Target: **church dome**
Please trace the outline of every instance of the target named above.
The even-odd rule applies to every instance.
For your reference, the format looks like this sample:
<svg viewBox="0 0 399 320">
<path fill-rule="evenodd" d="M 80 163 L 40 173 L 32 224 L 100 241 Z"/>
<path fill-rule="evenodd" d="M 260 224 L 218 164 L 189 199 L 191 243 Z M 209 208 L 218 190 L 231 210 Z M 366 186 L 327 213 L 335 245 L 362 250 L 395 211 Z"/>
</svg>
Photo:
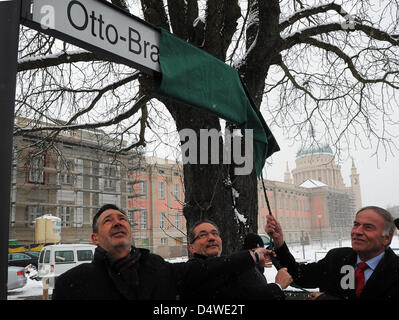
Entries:
<svg viewBox="0 0 399 320">
<path fill-rule="evenodd" d="M 298 151 L 296 157 L 298 158 L 313 155 L 318 155 L 323 154 L 334 155 L 332 150 L 330 146 L 327 144 L 323 144 L 325 145 L 319 145 L 302 148 Z"/>
</svg>

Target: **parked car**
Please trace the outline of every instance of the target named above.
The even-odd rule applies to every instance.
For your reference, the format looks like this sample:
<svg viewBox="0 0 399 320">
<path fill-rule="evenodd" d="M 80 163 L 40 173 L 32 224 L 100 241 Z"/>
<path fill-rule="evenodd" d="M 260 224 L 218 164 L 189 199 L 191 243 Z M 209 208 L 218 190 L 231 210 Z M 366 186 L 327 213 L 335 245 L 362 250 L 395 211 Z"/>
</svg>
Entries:
<svg viewBox="0 0 399 320">
<path fill-rule="evenodd" d="M 25 253 L 32 255 L 38 258 L 39 258 L 40 252 L 41 251 L 26 251 Z"/>
<path fill-rule="evenodd" d="M 52 287 L 56 277 L 79 264 L 91 262 L 94 256 L 94 253 L 96 246 L 89 244 L 60 244 L 56 245 L 50 245 L 43 247 L 40 253 L 38 264 L 38 278 L 40 279 L 46 277 L 50 278 L 50 287 Z"/>
<path fill-rule="evenodd" d="M 15 252 L 13 253 L 9 253 L 8 256 L 8 265 L 11 266 L 16 266 L 25 267 L 31 264 L 37 269 L 38 267 L 38 257 L 33 254 L 26 252 Z"/>
<path fill-rule="evenodd" d="M 24 267 L 16 266 L 8 266 L 8 275 L 7 290 L 11 290 L 21 288 L 25 286 L 27 282 L 27 278 L 25 276 L 25 269 Z"/>
</svg>

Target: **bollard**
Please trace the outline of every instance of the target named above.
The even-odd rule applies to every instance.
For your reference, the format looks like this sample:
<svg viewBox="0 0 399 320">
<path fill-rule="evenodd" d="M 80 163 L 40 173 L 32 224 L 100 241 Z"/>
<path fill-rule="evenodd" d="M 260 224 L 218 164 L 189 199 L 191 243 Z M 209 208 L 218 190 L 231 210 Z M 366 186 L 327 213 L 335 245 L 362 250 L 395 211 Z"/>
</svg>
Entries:
<svg viewBox="0 0 399 320">
<path fill-rule="evenodd" d="M 43 300 L 49 300 L 48 290 L 49 288 L 49 278 L 43 278 L 42 282 L 43 284 Z"/>
</svg>

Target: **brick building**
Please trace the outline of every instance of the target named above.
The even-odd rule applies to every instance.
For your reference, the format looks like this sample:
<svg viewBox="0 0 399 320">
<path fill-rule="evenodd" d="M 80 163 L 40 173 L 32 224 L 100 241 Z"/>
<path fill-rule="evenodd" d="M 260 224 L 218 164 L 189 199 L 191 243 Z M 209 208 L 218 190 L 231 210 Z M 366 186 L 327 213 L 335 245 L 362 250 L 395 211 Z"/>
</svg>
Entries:
<svg viewBox="0 0 399 320">
<path fill-rule="evenodd" d="M 185 243 L 186 241 L 186 226 L 182 211 L 184 195 L 182 180 L 182 168 L 180 164 L 170 160 L 157 158 L 147 157 L 143 166 L 139 170 L 132 174 L 136 183 L 131 197 L 128 201 L 128 211 L 133 223 L 133 233 L 136 246 L 145 247 L 158 254 L 165 257 L 171 257 L 185 255 L 187 254 Z"/>
</svg>

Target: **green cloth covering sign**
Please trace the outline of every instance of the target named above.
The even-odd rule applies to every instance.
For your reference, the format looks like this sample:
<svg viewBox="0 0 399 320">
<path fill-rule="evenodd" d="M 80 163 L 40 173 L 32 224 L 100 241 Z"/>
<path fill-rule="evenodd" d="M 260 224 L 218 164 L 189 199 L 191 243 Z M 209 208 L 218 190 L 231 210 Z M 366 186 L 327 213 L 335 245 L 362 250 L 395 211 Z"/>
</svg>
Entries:
<svg viewBox="0 0 399 320">
<path fill-rule="evenodd" d="M 162 74 L 162 78 L 159 90 L 160 94 L 184 103 L 207 111 L 215 114 L 219 117 L 238 125 L 242 129 L 253 129 L 254 163 L 257 175 L 260 176 L 262 169 L 267 158 L 280 149 L 274 137 L 265 122 L 261 114 L 247 94 L 236 69 L 231 67 L 204 51 L 184 41 L 161 28 L 160 53 L 159 57 Z"/>
</svg>

